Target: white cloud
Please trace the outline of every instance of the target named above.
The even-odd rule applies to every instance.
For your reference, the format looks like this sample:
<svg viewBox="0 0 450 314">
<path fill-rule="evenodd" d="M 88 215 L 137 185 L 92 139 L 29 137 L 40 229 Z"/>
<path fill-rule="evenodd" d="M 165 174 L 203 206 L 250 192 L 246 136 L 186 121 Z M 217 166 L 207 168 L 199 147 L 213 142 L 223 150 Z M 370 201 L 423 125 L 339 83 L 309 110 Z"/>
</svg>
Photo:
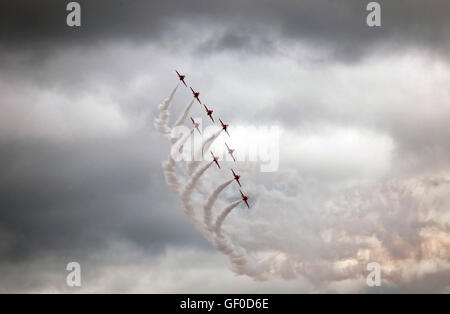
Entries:
<svg viewBox="0 0 450 314">
<path fill-rule="evenodd" d="M 106 95 L 107 91 L 100 91 L 96 93 L 76 93 L 76 95 L 69 95 L 54 89 L 46 89 L 29 86 L 9 86 L 3 83 L 0 87 L 2 91 L 2 122 L 0 126 L 3 136 L 9 135 L 13 137 L 26 138 L 46 138 L 51 139 L 84 138 L 108 136 L 116 136 L 127 133 L 131 128 L 130 121 L 123 115 L 119 106 Z"/>
<path fill-rule="evenodd" d="M 374 181 L 384 176 L 390 171 L 394 146 L 393 140 L 389 136 L 373 131 L 356 128 L 337 126 L 324 126 L 326 127 L 305 128 L 295 131 L 284 131 L 281 140 L 281 164 L 289 168 L 296 168 L 299 172 L 312 176 L 317 175 L 322 176 L 337 177 L 342 180 L 355 179 L 365 181 Z"/>
</svg>

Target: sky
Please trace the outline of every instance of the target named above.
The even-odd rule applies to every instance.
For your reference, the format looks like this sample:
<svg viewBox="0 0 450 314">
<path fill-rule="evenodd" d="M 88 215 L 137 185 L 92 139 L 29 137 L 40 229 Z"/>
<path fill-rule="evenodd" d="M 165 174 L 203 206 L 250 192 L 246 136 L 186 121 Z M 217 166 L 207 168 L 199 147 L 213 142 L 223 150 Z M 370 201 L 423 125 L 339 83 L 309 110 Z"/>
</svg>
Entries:
<svg viewBox="0 0 450 314">
<path fill-rule="evenodd" d="M 138 293 L 348 293 L 450 292 L 450 36 L 450 1 L 381 1 L 381 27 L 367 27 L 367 1 L 284 1 L 255 0 L 203 1 L 81 1 L 81 27 L 66 26 L 66 1 L 45 0 L 37 1 L 16 0 L 0 3 L 0 292 Z M 279 142 L 279 167 L 273 172 L 261 172 L 254 165 L 238 164 L 243 183 L 250 198 L 250 211 L 239 205 L 223 224 L 233 243 L 254 257 L 269 256 L 271 268 L 262 279 L 236 273 L 227 256 L 218 251 L 191 223 L 183 213 L 181 200 L 167 186 L 161 165 L 170 151 L 170 144 L 152 125 L 160 104 L 178 83 L 174 68 L 187 75 L 186 82 L 201 92 L 201 100 L 214 108 L 216 114 L 230 123 L 231 142 L 237 145 L 249 136 L 245 128 L 278 127 L 281 131 Z M 193 98 L 182 85 L 176 90 L 170 111 L 173 120 Z M 73 260 L 81 264 L 82 287 L 66 287 L 66 265 Z M 382 287 L 367 287 L 366 262 L 379 262 L 382 270 Z M 230 179 L 229 175 L 210 168 L 207 172 L 215 184 Z M 240 197 L 235 184 L 224 191 L 227 201 Z M 208 123 L 200 105 L 195 102 L 190 113 Z"/>
</svg>

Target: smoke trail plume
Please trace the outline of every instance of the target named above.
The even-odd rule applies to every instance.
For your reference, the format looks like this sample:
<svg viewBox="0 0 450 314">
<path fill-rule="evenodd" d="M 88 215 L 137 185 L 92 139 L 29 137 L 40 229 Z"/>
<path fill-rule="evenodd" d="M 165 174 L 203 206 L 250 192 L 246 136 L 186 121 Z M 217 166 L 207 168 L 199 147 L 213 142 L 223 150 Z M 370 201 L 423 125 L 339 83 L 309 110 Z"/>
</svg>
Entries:
<svg viewBox="0 0 450 314">
<path fill-rule="evenodd" d="M 222 130 L 220 130 L 205 140 L 202 144 L 201 150 L 202 156 L 204 155 L 204 151 L 208 149 L 218 137 L 220 134 Z M 200 163 L 200 161 L 192 161 L 188 163 L 188 173 L 191 174 L 194 172 Z"/>
<path fill-rule="evenodd" d="M 166 181 L 168 185 L 174 192 L 179 193 L 180 182 L 175 172 L 175 162 L 171 156 L 170 155 L 167 161 L 163 163 L 163 171 Z"/>
<path fill-rule="evenodd" d="M 175 145 L 172 145 L 171 152 L 169 156 L 168 155 L 168 160 L 163 163 L 163 171 L 166 181 L 168 185 L 172 190 L 178 194 L 181 182 L 180 181 L 176 174 L 176 163 L 172 156 L 177 152 L 181 154 L 182 148 L 185 143 L 193 133 L 194 129 L 190 133 L 185 135 L 185 137 L 181 140 L 179 144 Z"/>
<path fill-rule="evenodd" d="M 191 197 L 191 195 L 197 183 L 197 182 L 206 170 L 212 165 L 213 161 L 211 161 L 203 167 L 194 173 L 186 184 L 181 195 L 181 197 L 182 201 L 185 206 L 188 215 L 190 216 L 190 215 L 193 211 L 193 209 L 190 203 Z"/>
<path fill-rule="evenodd" d="M 190 177 L 181 192 L 181 180 L 176 173 L 176 163 L 170 154 L 167 161 L 163 165 L 163 169 L 167 184 L 174 191 L 180 195 L 186 214 L 199 231 L 203 233 L 220 251 L 229 256 L 231 262 L 236 273 L 246 274 L 255 278 L 258 276 L 252 268 L 248 269 L 248 260 L 242 249 L 236 247 L 226 238 L 222 236 L 220 240 L 215 240 L 210 228 L 204 229 L 200 223 L 195 218 L 193 214 L 194 209 L 191 197 L 193 190 L 198 187 L 200 178 L 211 165 L 213 161 L 210 162 L 190 176 Z M 168 108 L 178 86 L 177 86 L 166 100 L 160 106 L 160 115 L 159 119 L 155 119 L 155 127 L 164 135 L 170 135 L 171 130 L 167 126 L 169 118 Z M 208 198 L 204 207 L 206 213 L 204 220 L 211 226 L 210 212 L 221 191 L 234 180 L 231 179 L 218 187 Z M 241 202 L 240 200 L 233 203 L 224 210 L 217 220 L 216 227 L 220 233 L 220 228 L 224 220 L 231 210 Z M 181 152 L 186 141 L 193 134 L 194 128 L 191 132 L 181 139 L 177 145 L 172 145 L 171 152 Z M 207 139 L 202 145 L 202 152 L 209 147 L 220 134 L 221 130 Z M 185 119 L 193 102 L 190 102 L 183 113 L 174 125 L 181 125 Z M 198 166 L 199 162 L 189 162 L 193 165 L 188 173 L 191 174 Z M 206 198 L 206 192 L 200 190 L 202 195 Z"/>
<path fill-rule="evenodd" d="M 208 198 L 204 205 L 204 221 L 205 225 L 209 228 L 211 228 L 211 221 L 212 219 L 211 210 L 219 195 L 228 185 L 232 183 L 234 179 L 232 179 L 218 186 L 214 191 Z"/>
<path fill-rule="evenodd" d="M 154 123 L 155 128 L 162 134 L 166 136 L 170 136 L 171 129 L 169 128 L 168 124 L 170 116 L 169 109 L 169 107 L 177 89 L 179 85 L 178 83 L 177 85 L 173 90 L 171 93 L 159 106 L 160 113 L 158 118 L 155 118 Z"/>
<path fill-rule="evenodd" d="M 233 202 L 233 203 L 226 207 L 218 217 L 216 221 L 215 228 L 216 231 L 219 236 L 221 236 L 221 227 L 224 221 L 228 215 L 238 204 L 242 202 L 242 200 L 240 200 Z"/>
<path fill-rule="evenodd" d="M 190 132 L 183 137 L 185 138 L 180 139 L 178 138 L 172 139 L 171 155 L 168 157 L 175 156 L 180 156 L 178 157 L 182 159 L 179 161 L 179 165 L 180 165 L 182 170 L 186 175 L 190 176 L 191 174 L 188 170 L 188 166 L 182 155 L 183 149 L 186 142 L 192 135 L 195 130 L 195 126 L 194 128 L 192 128 Z M 205 198 L 209 193 L 204 189 L 204 187 L 199 181 L 195 187 Z M 175 160 L 173 160 L 174 164 Z M 172 165 L 172 163 L 169 164 Z"/>
<path fill-rule="evenodd" d="M 208 138 L 203 144 L 201 150 L 203 155 L 205 150 L 208 150 L 215 140 L 216 140 L 223 130 L 222 129 L 220 130 Z"/>
<path fill-rule="evenodd" d="M 180 140 L 179 141 L 174 143 L 171 148 L 171 155 L 174 156 L 182 153 L 183 147 L 186 142 L 192 135 L 195 129 L 194 127 L 193 129 Z"/>
<path fill-rule="evenodd" d="M 175 126 L 179 126 L 183 124 L 186 118 L 189 113 L 190 109 L 192 106 L 195 100 L 195 97 L 186 107 L 183 113 L 177 120 L 174 125 Z"/>
</svg>

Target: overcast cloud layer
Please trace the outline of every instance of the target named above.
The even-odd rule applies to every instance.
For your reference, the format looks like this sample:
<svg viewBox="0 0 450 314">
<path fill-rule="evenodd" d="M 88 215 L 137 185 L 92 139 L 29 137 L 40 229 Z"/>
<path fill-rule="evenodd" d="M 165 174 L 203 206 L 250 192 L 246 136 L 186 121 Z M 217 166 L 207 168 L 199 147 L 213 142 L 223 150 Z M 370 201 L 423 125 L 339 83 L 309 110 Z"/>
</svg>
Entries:
<svg viewBox="0 0 450 314">
<path fill-rule="evenodd" d="M 386 266 L 387 276 L 381 292 L 450 292 L 450 191 L 450 91 L 449 53 L 450 49 L 450 3 L 446 1 L 382 1 L 382 28 L 366 27 L 366 1 L 107 1 L 82 1 L 82 27 L 77 29 L 66 27 L 65 1 L 11 1 L 0 5 L 0 292 L 74 292 L 65 285 L 66 265 L 71 260 L 82 264 L 83 286 L 76 292 L 375 292 L 365 285 L 364 265 L 357 265 L 358 270 L 340 278 L 322 268 L 334 261 L 365 261 L 368 255 Z M 174 68 L 188 75 L 187 82 L 202 92 L 202 100 L 213 107 L 220 116 L 236 126 L 279 126 L 282 130 L 279 172 L 263 174 L 243 167 L 243 178 L 253 203 L 250 214 L 242 209 L 233 212 L 225 226 L 231 233 L 246 235 L 240 244 L 259 251 L 282 247 L 283 253 L 305 263 L 296 280 L 285 280 L 289 274 L 262 282 L 233 275 L 226 260 L 194 229 L 182 213 L 181 203 L 165 184 L 161 166 L 170 148 L 152 126 L 158 105 L 177 84 Z M 192 98 L 187 90 L 181 88 L 175 96 L 172 112 L 176 116 Z M 372 238 L 374 245 L 369 252 L 359 244 L 362 237 Z M 205 118 L 199 105 L 193 107 L 192 116 Z M 274 227 L 267 226 L 268 221 L 279 223 Z"/>
</svg>

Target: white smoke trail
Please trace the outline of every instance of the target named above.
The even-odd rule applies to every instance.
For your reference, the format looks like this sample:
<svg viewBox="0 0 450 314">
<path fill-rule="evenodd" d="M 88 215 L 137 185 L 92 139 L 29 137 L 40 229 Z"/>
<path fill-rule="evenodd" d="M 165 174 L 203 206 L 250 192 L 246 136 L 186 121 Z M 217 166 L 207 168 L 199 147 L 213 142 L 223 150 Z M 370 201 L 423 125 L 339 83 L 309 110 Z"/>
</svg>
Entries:
<svg viewBox="0 0 450 314">
<path fill-rule="evenodd" d="M 221 227 L 224 221 L 229 214 L 238 204 L 242 202 L 242 200 L 239 200 L 234 202 L 225 208 L 216 220 L 215 228 L 216 232 L 219 236 L 222 236 L 221 231 Z"/>
<path fill-rule="evenodd" d="M 170 154 L 168 159 L 163 165 L 163 169 L 167 184 L 173 191 L 180 195 L 186 214 L 199 231 L 203 233 L 219 250 L 228 255 L 236 273 L 246 274 L 250 276 L 257 277 L 253 270 L 245 269 L 248 261 L 242 249 L 237 248 L 226 238 L 222 236 L 220 240 L 214 240 L 211 233 L 211 229 L 205 230 L 199 222 L 194 217 L 194 209 L 191 197 L 193 191 L 197 186 L 201 177 L 205 172 L 213 163 L 213 160 L 194 173 L 200 162 L 194 161 L 188 163 L 188 174 L 192 174 L 182 190 L 180 192 L 181 184 L 180 179 L 176 173 L 176 163 Z M 155 119 L 155 126 L 157 130 L 165 136 L 170 137 L 171 130 L 168 126 L 169 116 L 169 107 L 178 85 L 177 85 L 168 98 L 159 106 L 160 112 L 159 118 Z M 233 178 L 221 185 L 211 194 L 206 203 L 204 209 L 206 213 L 203 221 L 207 221 L 211 228 L 211 217 L 207 217 L 211 210 L 221 191 L 233 181 Z M 221 225 L 230 211 L 241 202 L 240 200 L 233 203 L 225 209 L 219 217 L 216 224 L 216 230 L 220 230 Z M 181 152 L 186 142 L 192 134 L 194 129 L 176 144 L 171 146 L 171 153 L 176 151 Z M 202 153 L 211 146 L 214 141 L 220 134 L 222 129 L 204 141 L 201 148 Z M 191 101 L 186 107 L 183 114 L 176 121 L 175 126 L 181 125 L 185 120 L 194 101 Z M 202 195 L 206 198 L 206 191 L 201 191 Z M 171 139 L 173 145 L 177 139 Z"/>
<path fill-rule="evenodd" d="M 189 138 L 192 134 L 196 128 L 192 128 L 189 134 L 187 134 L 185 138 L 180 140 L 178 144 L 172 146 L 171 150 L 171 154 L 175 154 L 179 156 L 180 156 L 181 160 L 177 163 L 179 164 L 181 169 L 186 176 L 190 177 L 191 175 L 188 170 L 188 162 L 185 161 L 182 155 L 183 151 L 184 145 Z M 197 181 L 195 188 L 199 193 L 201 193 L 204 198 L 206 198 L 209 194 L 209 192 L 208 192 L 200 181 Z"/>
<path fill-rule="evenodd" d="M 190 109 L 192 106 L 195 100 L 195 97 L 186 107 L 183 114 L 178 118 L 174 125 L 175 126 L 179 126 L 183 124 L 186 118 L 189 113 Z"/>
<path fill-rule="evenodd" d="M 190 133 L 186 134 L 184 138 L 176 145 L 172 145 L 171 152 L 169 156 L 168 155 L 168 160 L 163 163 L 163 172 L 167 183 L 170 188 L 179 195 L 179 190 L 181 182 L 180 181 L 176 174 L 176 163 L 172 156 L 177 152 L 181 153 L 182 148 L 185 143 L 193 133 L 194 128 Z"/>
<path fill-rule="evenodd" d="M 211 161 L 203 167 L 194 173 L 186 184 L 181 195 L 181 199 L 184 205 L 186 210 L 186 215 L 191 216 L 193 209 L 191 205 L 191 195 L 197 183 L 197 182 L 206 170 L 212 165 L 213 161 Z"/>
<path fill-rule="evenodd" d="M 171 148 L 171 155 L 174 156 L 175 156 L 182 153 L 183 147 L 186 142 L 192 135 L 195 129 L 194 127 L 189 133 L 184 136 L 180 141 L 174 143 Z M 184 159 L 182 159 L 180 160 L 184 161 Z M 181 156 L 179 157 L 181 158 Z"/>
<path fill-rule="evenodd" d="M 169 128 L 168 124 L 170 115 L 169 108 L 170 105 L 176 91 L 179 85 L 178 83 L 177 85 L 173 90 L 171 93 L 159 106 L 160 113 L 158 118 L 155 118 L 154 123 L 155 128 L 162 134 L 166 136 L 170 136 L 171 129 Z"/>
<path fill-rule="evenodd" d="M 264 259 L 258 259 L 248 254 L 244 248 L 232 242 L 230 238 L 223 233 L 221 229 L 222 225 L 226 218 L 230 213 L 242 200 L 238 200 L 226 207 L 218 217 L 216 220 L 215 229 L 217 235 L 213 240 L 213 244 L 219 251 L 228 256 L 231 264 L 231 267 L 234 273 L 240 275 L 246 275 L 257 280 L 266 280 L 270 275 L 271 265 Z"/>
<path fill-rule="evenodd" d="M 222 131 L 222 129 L 212 135 L 203 142 L 201 148 L 202 158 L 204 154 L 204 151 L 208 149 L 219 136 Z M 201 162 L 199 161 L 195 161 L 195 160 L 188 163 L 188 174 L 192 174 L 194 172 Z"/>
<path fill-rule="evenodd" d="M 175 169 L 175 162 L 171 156 L 169 156 L 167 161 L 163 163 L 163 171 L 166 181 L 168 185 L 172 190 L 178 194 L 179 192 L 180 182 L 176 174 Z"/>
<path fill-rule="evenodd" d="M 230 184 L 232 183 L 234 179 L 232 179 L 218 186 L 214 191 L 208 198 L 204 205 L 204 222 L 208 229 L 211 229 L 211 223 L 212 217 L 211 210 L 220 193 L 221 192 Z"/>
<path fill-rule="evenodd" d="M 239 274 L 245 274 L 257 278 L 260 271 L 255 271 L 256 261 L 251 268 L 244 250 L 234 246 L 232 242 L 221 234 L 220 240 L 214 238 L 212 233 L 210 212 L 221 191 L 233 181 L 232 179 L 219 186 L 209 197 L 206 202 L 204 209 L 207 213 L 203 220 L 208 222 L 209 228 L 205 229 L 194 217 L 194 206 L 191 196 L 194 189 L 198 189 L 205 199 L 208 193 L 199 189 L 200 179 L 206 170 L 212 165 L 213 161 L 207 164 L 193 174 L 200 162 L 194 161 L 188 163 L 188 169 L 187 174 L 191 176 L 181 191 L 182 180 L 176 173 L 176 162 L 170 154 L 167 161 L 163 165 L 163 169 L 167 184 L 173 191 L 180 195 L 186 214 L 199 231 L 203 233 L 218 249 L 229 257 L 235 272 Z M 159 118 L 155 119 L 155 126 L 160 133 L 170 138 L 171 129 L 168 127 L 169 115 L 169 107 L 178 86 L 178 84 L 168 98 L 159 106 L 160 112 Z M 218 218 L 216 225 L 216 231 L 220 231 L 221 226 L 226 217 L 236 205 L 242 202 L 239 200 L 227 207 Z M 186 142 L 192 134 L 194 129 L 176 144 L 171 146 L 171 153 L 176 151 L 181 152 Z M 202 143 L 201 151 L 202 153 L 210 147 L 214 141 L 220 134 L 221 130 L 211 136 Z M 177 120 L 175 126 L 181 125 L 185 120 L 193 103 L 192 100 L 185 109 L 183 114 Z M 176 139 L 170 139 L 173 144 L 178 140 Z"/>
<path fill-rule="evenodd" d="M 183 172 L 186 174 L 184 175 L 190 176 L 191 174 L 188 170 L 188 165 L 186 161 L 182 157 L 182 152 L 187 140 L 190 138 L 195 130 L 194 126 L 189 133 L 185 135 L 185 137 L 174 144 L 171 149 L 171 156 L 179 155 L 181 159 L 179 163 Z M 197 182 L 195 189 L 198 191 L 206 198 L 209 193 L 206 190 L 201 183 L 202 182 Z"/>
<path fill-rule="evenodd" d="M 155 120 L 155 126 L 162 134 L 167 135 L 166 131 L 167 132 L 171 133 L 171 130 L 167 127 L 169 114 L 168 109 L 171 101 L 179 85 L 179 83 L 166 100 L 160 106 L 160 118 Z M 172 145 L 171 150 L 172 156 L 176 156 L 172 154 L 181 154 L 183 149 L 184 145 L 196 128 L 194 127 L 188 135 L 183 139 L 179 141 L 179 137 L 171 137 L 170 140 L 172 144 L 178 143 L 176 146 Z M 175 122 L 174 127 L 179 126 L 183 124 L 195 100 L 195 97 L 185 108 L 185 109 Z M 181 159 L 180 165 L 182 166 L 182 170 L 186 175 L 190 176 L 195 169 L 190 172 L 188 165 L 184 159 Z M 168 160 L 162 167 L 169 167 L 169 170 L 175 169 L 175 160 L 170 160 L 170 155 Z M 166 176 L 168 175 L 170 179 L 171 190 L 174 190 L 174 183 L 177 175 L 174 176 L 171 171 L 169 171 Z M 208 193 L 201 184 L 197 184 L 195 188 L 205 197 Z M 198 166 L 196 164 L 195 168 Z"/>
<path fill-rule="evenodd" d="M 220 129 L 220 130 L 208 138 L 203 144 L 201 149 L 202 155 L 204 154 L 205 150 L 208 150 L 213 143 L 219 136 L 223 130 L 224 129 Z"/>
</svg>

